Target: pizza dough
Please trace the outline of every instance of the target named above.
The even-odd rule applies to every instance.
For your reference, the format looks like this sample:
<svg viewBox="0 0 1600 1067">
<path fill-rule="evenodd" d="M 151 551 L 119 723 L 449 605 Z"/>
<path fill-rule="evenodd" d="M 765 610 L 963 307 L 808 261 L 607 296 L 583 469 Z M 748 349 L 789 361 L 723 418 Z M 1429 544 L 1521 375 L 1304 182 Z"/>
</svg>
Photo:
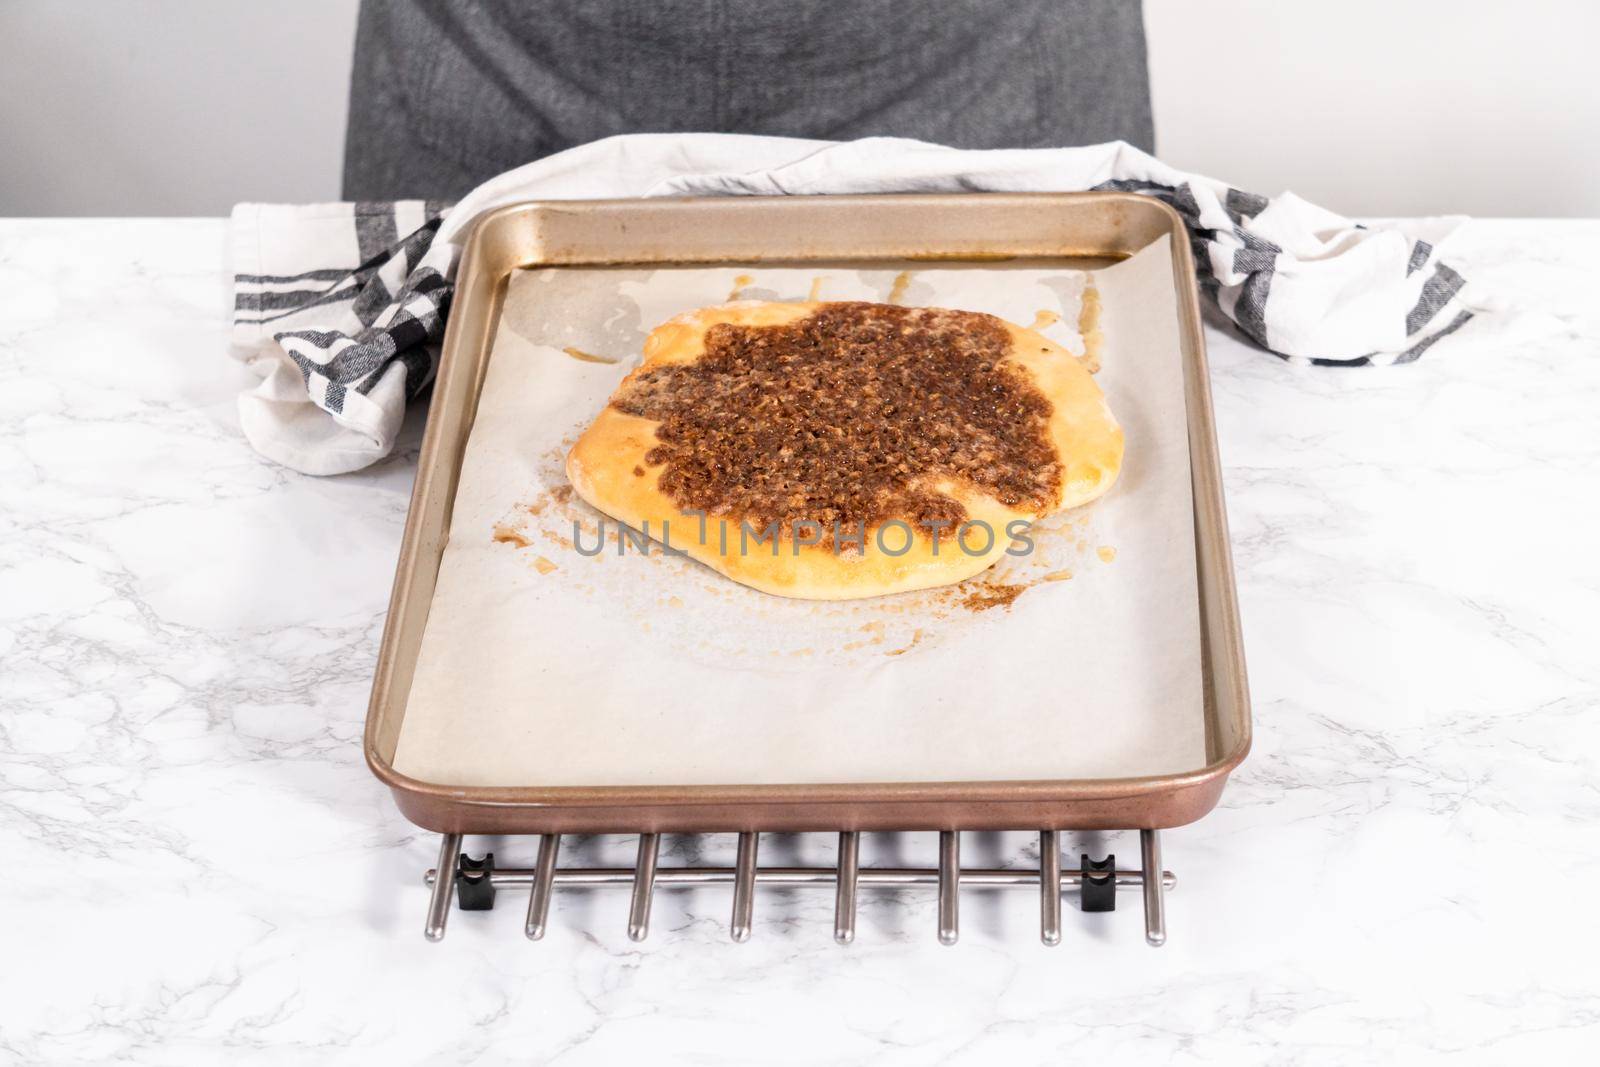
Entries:
<svg viewBox="0 0 1600 1067">
<path fill-rule="evenodd" d="M 678 315 L 649 334 L 642 364 L 628 375 L 570 452 L 565 466 L 576 493 L 602 513 L 753 588 L 776 595 L 819 600 L 863 598 L 959 582 L 988 568 L 1009 550 L 1023 550 L 1030 521 L 1101 496 L 1115 480 L 1123 457 L 1123 434 L 1091 375 L 1070 353 L 1036 332 L 981 313 L 880 304 L 737 302 Z"/>
</svg>

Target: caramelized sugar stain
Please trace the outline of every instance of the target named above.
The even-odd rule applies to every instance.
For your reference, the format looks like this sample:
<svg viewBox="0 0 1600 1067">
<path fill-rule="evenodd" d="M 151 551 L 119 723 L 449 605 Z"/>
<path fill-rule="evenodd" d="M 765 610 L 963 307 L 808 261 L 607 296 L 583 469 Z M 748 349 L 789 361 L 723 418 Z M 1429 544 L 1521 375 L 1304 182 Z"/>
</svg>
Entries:
<svg viewBox="0 0 1600 1067">
<path fill-rule="evenodd" d="M 529 547 L 534 543 L 520 531 L 503 523 L 497 523 L 493 530 L 493 540 L 498 543 L 508 543 L 520 548 Z"/>
<path fill-rule="evenodd" d="M 1021 583 L 982 583 L 968 590 L 960 602 L 961 606 L 972 612 L 981 612 L 997 607 L 1008 608 L 1032 586 Z"/>
<path fill-rule="evenodd" d="M 613 365 L 622 361 L 587 352 L 571 346 L 561 349 L 565 354 L 577 361 L 607 365 Z"/>
<path fill-rule="evenodd" d="M 885 652 L 884 654 L 888 656 L 897 656 L 902 655 L 918 645 L 922 640 L 924 631 L 920 628 L 914 628 L 910 642 L 903 647 Z"/>
<path fill-rule="evenodd" d="M 1081 364 L 1092 374 L 1100 370 L 1104 339 L 1104 334 L 1100 327 L 1101 300 L 1097 289 L 1091 282 L 1083 289 L 1078 325 L 1078 329 L 1085 346 L 1085 353 L 1080 359 Z"/>
</svg>

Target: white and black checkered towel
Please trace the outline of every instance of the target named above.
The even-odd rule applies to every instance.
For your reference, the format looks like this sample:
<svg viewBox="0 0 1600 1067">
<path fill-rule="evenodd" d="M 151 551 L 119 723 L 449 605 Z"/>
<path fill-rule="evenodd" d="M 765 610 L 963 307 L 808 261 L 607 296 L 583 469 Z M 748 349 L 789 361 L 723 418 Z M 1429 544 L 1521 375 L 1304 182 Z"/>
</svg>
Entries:
<svg viewBox="0 0 1600 1067">
<path fill-rule="evenodd" d="M 1287 194 L 1271 200 L 1177 170 L 1123 143 L 1064 149 L 970 151 L 887 137 L 842 143 L 713 134 L 642 134 L 608 138 L 527 165 L 486 182 L 454 207 L 420 201 L 299 206 L 241 204 L 233 213 L 231 243 L 235 275 L 234 346 L 264 379 L 240 398 L 241 425 L 252 444 L 267 457 L 310 474 L 334 474 L 362 468 L 391 452 L 407 403 L 431 383 L 449 304 L 457 253 L 470 222 L 485 210 L 518 201 L 648 196 L 829 194 L 902 192 L 1131 190 L 1160 198 L 1180 211 L 1188 225 L 1203 288 L 1224 314 L 1263 347 L 1291 361 L 1354 366 L 1410 362 L 1472 318 L 1458 297 L 1465 280 L 1437 257 L 1436 246 L 1460 221 L 1434 218 L 1369 229 Z"/>
</svg>

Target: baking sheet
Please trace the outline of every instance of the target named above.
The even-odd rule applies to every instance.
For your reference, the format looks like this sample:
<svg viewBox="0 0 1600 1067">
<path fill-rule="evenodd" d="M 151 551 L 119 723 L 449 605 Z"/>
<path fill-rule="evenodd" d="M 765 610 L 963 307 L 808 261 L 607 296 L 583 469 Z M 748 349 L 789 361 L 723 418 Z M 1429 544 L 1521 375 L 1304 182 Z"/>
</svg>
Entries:
<svg viewBox="0 0 1600 1067">
<path fill-rule="evenodd" d="M 1170 252 L 1165 238 L 1124 263 L 1091 274 L 1036 262 L 532 270 L 513 275 L 465 457 L 447 544 L 394 759 L 395 770 L 427 782 L 466 786 L 836 783 L 1087 778 L 1176 773 L 1205 765 L 1188 441 Z M 1102 364 L 1097 377 L 1128 436 L 1120 482 L 1101 502 L 1036 524 L 1032 549 L 957 587 L 835 605 L 785 600 L 748 590 L 689 560 L 643 550 L 571 494 L 561 470 L 566 450 L 633 363 L 649 327 L 681 311 L 728 299 L 877 299 L 987 311 L 1029 325 Z"/>
</svg>

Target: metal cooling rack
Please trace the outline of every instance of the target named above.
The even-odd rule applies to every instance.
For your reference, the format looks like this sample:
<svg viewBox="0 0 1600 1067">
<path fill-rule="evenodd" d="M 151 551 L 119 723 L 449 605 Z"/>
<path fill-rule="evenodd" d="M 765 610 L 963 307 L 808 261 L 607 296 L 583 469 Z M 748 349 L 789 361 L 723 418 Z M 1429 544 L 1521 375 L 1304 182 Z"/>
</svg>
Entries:
<svg viewBox="0 0 1600 1067">
<path fill-rule="evenodd" d="M 860 867 L 858 832 L 840 832 L 835 867 L 758 865 L 759 832 L 739 833 L 735 866 L 658 867 L 659 833 L 640 833 L 636 863 L 630 867 L 559 867 L 561 835 L 541 835 L 536 865 L 531 868 L 497 868 L 492 852 L 477 860 L 462 852 L 463 834 L 443 834 L 437 867 L 426 872 L 425 881 L 431 890 L 424 935 L 433 942 L 444 937 L 453 896 L 462 910 L 492 910 L 499 890 L 530 887 L 524 934 L 533 941 L 543 937 L 555 887 L 631 885 L 628 936 L 638 942 L 648 937 L 652 898 L 657 886 L 674 888 L 729 884 L 733 886 L 730 934 L 735 943 L 748 940 L 753 929 L 755 888 L 759 885 L 793 887 L 835 887 L 834 940 L 847 945 L 855 939 L 858 888 L 938 887 L 938 939 L 950 946 L 958 941 L 960 891 L 964 888 L 1035 888 L 1040 894 L 1040 937 L 1046 945 L 1060 944 L 1062 892 L 1076 889 L 1082 911 L 1114 911 L 1118 889 L 1141 887 L 1146 943 L 1158 947 L 1166 941 L 1164 893 L 1175 886 L 1174 874 L 1162 869 L 1159 830 L 1140 830 L 1140 869 L 1116 869 L 1114 855 L 1097 861 L 1082 853 L 1077 869 L 1063 869 L 1058 831 L 1040 831 L 1040 863 L 1037 870 L 961 867 L 959 831 L 940 831 L 937 867 Z M 451 877 L 438 878 L 439 870 L 451 871 Z"/>
</svg>

